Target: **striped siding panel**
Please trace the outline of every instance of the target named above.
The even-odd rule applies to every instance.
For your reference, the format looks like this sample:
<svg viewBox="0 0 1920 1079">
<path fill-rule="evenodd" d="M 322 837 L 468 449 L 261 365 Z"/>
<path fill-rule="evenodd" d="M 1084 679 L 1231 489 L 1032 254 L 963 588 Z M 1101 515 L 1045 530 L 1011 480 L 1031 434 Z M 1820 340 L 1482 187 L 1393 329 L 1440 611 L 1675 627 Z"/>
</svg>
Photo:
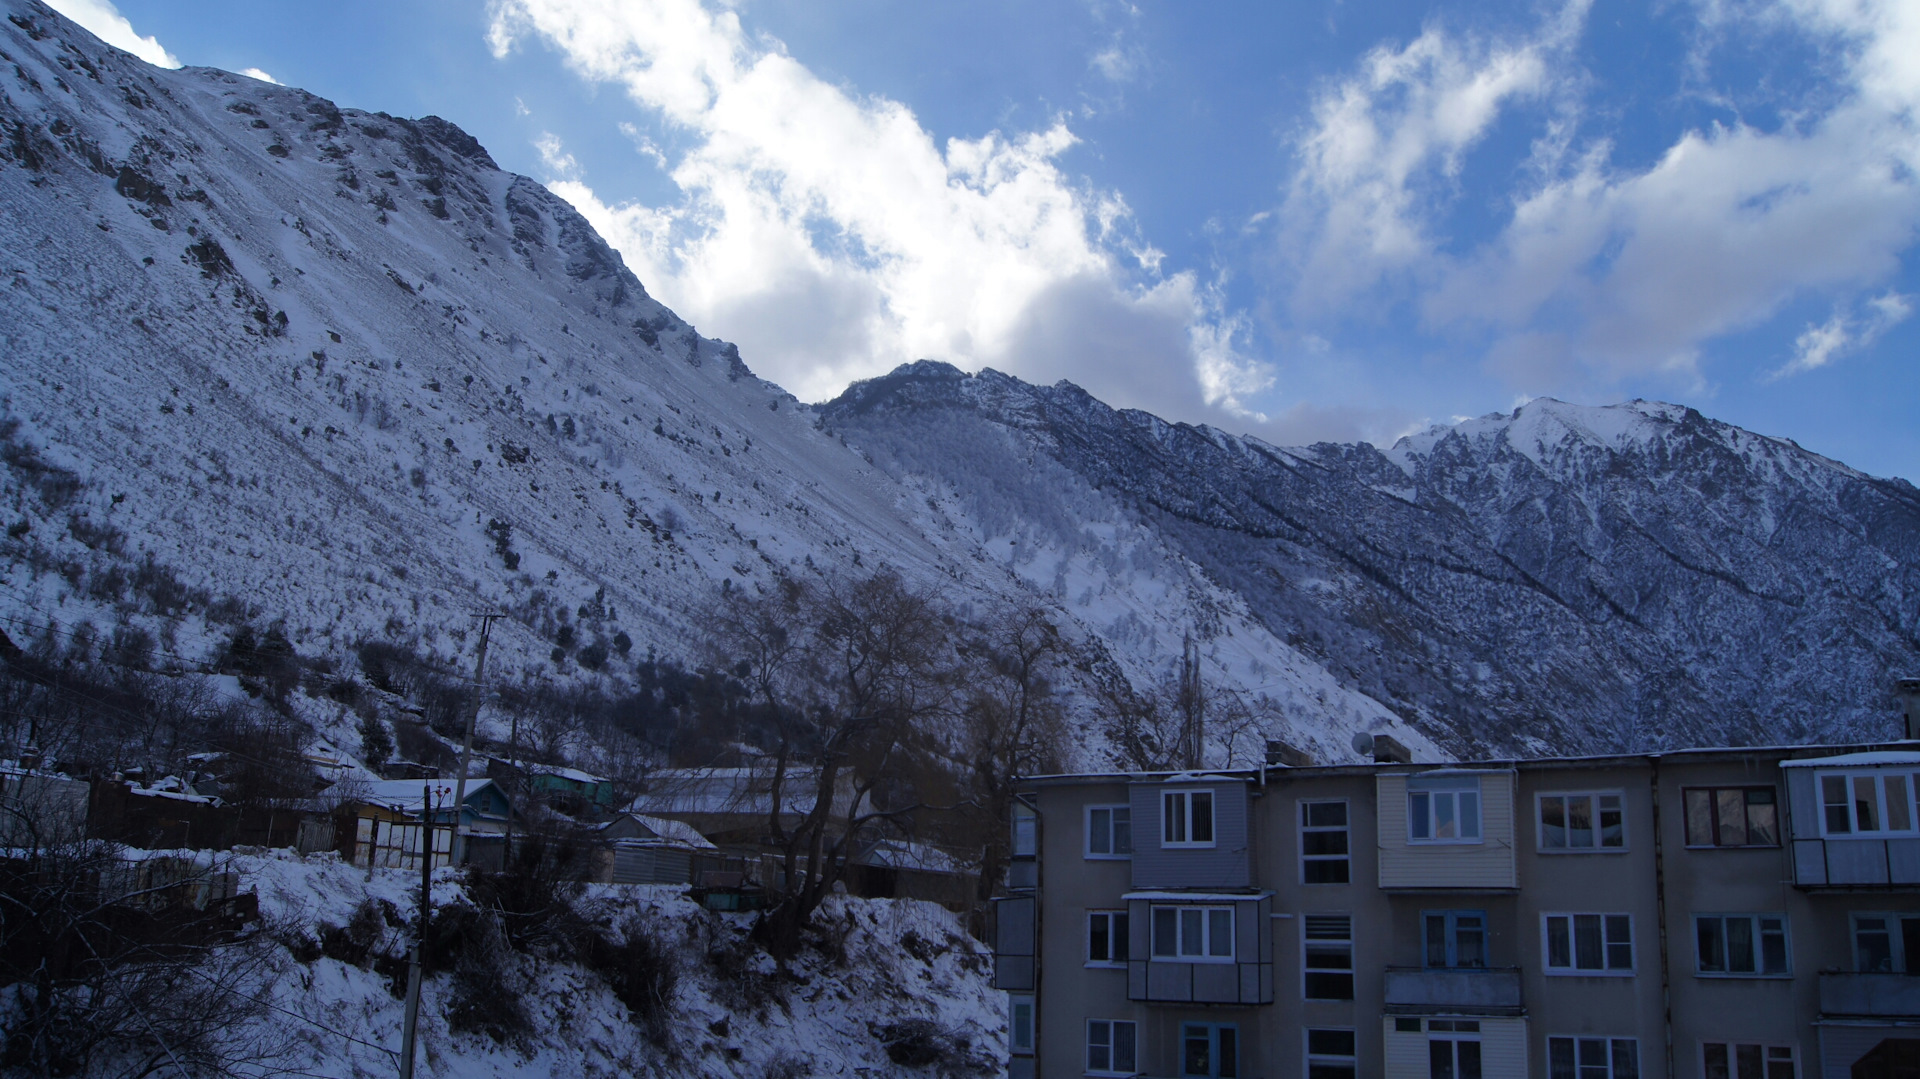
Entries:
<svg viewBox="0 0 1920 1079">
<path fill-rule="evenodd" d="M 1481 1027 L 1483 1079 L 1528 1079 L 1528 1037 L 1525 1019 L 1482 1019 Z"/>
<path fill-rule="evenodd" d="M 1481 844 L 1416 845 L 1408 842 L 1407 799 L 1407 774 L 1381 775 L 1376 781 L 1379 861 L 1379 885 L 1383 888 L 1517 888 L 1517 874 L 1515 853 L 1517 778 L 1513 772 L 1489 772 L 1481 774 L 1482 829 L 1484 838 Z"/>
<path fill-rule="evenodd" d="M 1394 1017 L 1389 1016 L 1384 1019 L 1384 1079 L 1429 1079 L 1430 1066 L 1425 1033 L 1396 1033 Z"/>
<path fill-rule="evenodd" d="M 1249 799 L 1245 782 L 1143 783 L 1131 785 L 1129 798 L 1134 830 L 1134 852 L 1131 863 L 1134 889 L 1214 889 L 1243 888 L 1251 885 Z M 1214 795 L 1215 842 L 1212 848 L 1163 848 L 1161 844 L 1160 793 L 1167 790 L 1209 789 Z"/>
<path fill-rule="evenodd" d="M 1482 1059 L 1482 1079 L 1528 1079 L 1528 1036 L 1526 1020 L 1507 1018 L 1480 1018 L 1480 1037 Z M 1428 1033 L 1403 1033 L 1395 1031 L 1395 1016 L 1383 1018 L 1384 1058 L 1385 1079 L 1430 1079 L 1429 1037 Z"/>
</svg>

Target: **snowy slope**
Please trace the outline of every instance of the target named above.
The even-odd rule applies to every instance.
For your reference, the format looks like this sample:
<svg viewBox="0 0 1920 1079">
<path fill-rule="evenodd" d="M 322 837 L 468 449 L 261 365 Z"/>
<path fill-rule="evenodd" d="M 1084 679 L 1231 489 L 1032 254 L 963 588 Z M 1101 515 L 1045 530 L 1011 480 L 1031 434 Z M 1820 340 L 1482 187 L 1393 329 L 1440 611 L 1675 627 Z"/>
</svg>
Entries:
<svg viewBox="0 0 1920 1079">
<path fill-rule="evenodd" d="M 1287 449 L 1108 408 L 1077 389 L 916 364 L 813 409 L 753 375 L 738 353 L 662 309 L 574 210 L 532 181 L 503 172 L 454 124 L 341 110 L 309 94 L 210 69 L 158 70 L 103 45 L 32 0 L 0 0 L 0 464 L 0 621 L 152 633 L 165 660 L 196 666 L 238 622 L 283 623 L 302 654 L 341 656 L 371 638 L 465 659 L 475 610 L 506 610 L 490 661 L 502 678 L 620 678 L 647 649 L 687 658 L 722 581 L 751 589 L 777 574 L 893 567 L 965 608 L 1036 599 L 1056 609 L 1069 634 L 1139 682 L 1164 677 L 1189 631 L 1197 635 L 1210 682 L 1269 699 L 1271 733 L 1339 761 L 1352 729 L 1390 730 L 1424 754 L 1636 746 L 1653 737 L 1734 741 L 1881 733 L 1886 677 L 1916 661 L 1915 492 L 1665 404 L 1585 410 L 1550 402 L 1414 437 L 1385 454 L 1363 445 Z M 625 641 L 600 673 L 580 670 L 592 644 Z M 1106 763 L 1097 734 L 1080 743 L 1085 766 Z"/>
<path fill-rule="evenodd" d="M 817 435 L 784 392 L 751 376 L 730 346 L 702 337 L 658 305 L 575 213 L 536 184 L 498 171 L 481 148 L 449 124 L 346 113 L 311 95 L 212 70 L 159 71 L 93 43 L 37 6 L 9 5 L 26 13 L 0 26 L 12 73 L 3 106 L 14 150 L 0 177 L 0 256 L 11 279 L 4 314 L 8 411 L 52 461 L 85 477 L 78 511 L 206 587 L 298 628 L 297 643 L 338 647 L 398 622 L 431 641 L 486 605 L 534 615 L 542 595 L 569 609 L 605 587 L 615 622 L 643 643 L 681 644 L 685 616 L 717 583 L 841 548 L 929 567 L 941 556 L 891 516 L 886 489 L 855 457 Z M 485 528 L 505 521 L 521 564 L 510 572 Z"/>
<path fill-rule="evenodd" d="M 1891 678 L 1920 666 L 1920 493 L 1903 481 L 1874 479 L 1790 444 L 1712 421 L 1680 406 L 1642 402 L 1592 409 L 1541 398 L 1517 410 L 1411 436 L 1384 453 L 1367 446 L 1324 445 L 1290 450 L 1106 407 L 1070 384 L 1038 388 L 990 371 L 969 378 L 944 365 L 920 363 L 856 386 L 820 410 L 826 422 L 893 472 L 944 486 L 980 533 L 1095 625 L 1115 609 L 1129 626 L 1169 577 L 1193 582 L 1232 640 L 1260 639 L 1259 660 L 1275 660 L 1293 681 L 1315 670 L 1391 709 L 1457 752 L 1573 751 L 1892 736 Z M 1278 694 L 1311 711 L 1311 695 Z"/>
<path fill-rule="evenodd" d="M 30 0 L 8 0 L 0 42 L 10 69 L 0 113 L 9 135 L 0 173 L 0 253 L 12 286 L 0 293 L 8 416 L 21 422 L 13 440 L 82 478 L 82 489 L 58 506 L 37 497 L 33 476 L 14 470 L 14 511 L 32 530 L 12 539 L 14 568 L 1 587 L 23 616 L 142 624 L 192 661 L 226 628 L 96 581 L 150 558 L 208 596 L 218 616 L 284 621 L 302 652 L 340 652 L 369 637 L 392 636 L 451 654 L 465 645 L 471 611 L 495 607 L 517 616 L 493 656 L 523 677 L 553 671 L 552 637 L 580 606 L 591 612 L 577 634 L 684 656 L 720 581 L 752 586 L 774 572 L 892 565 L 963 604 L 1035 595 L 967 526 L 930 511 L 924 498 L 814 427 L 814 416 L 778 388 L 753 377 L 732 346 L 702 337 L 656 303 L 574 211 L 534 183 L 499 171 L 479 146 L 449 123 L 346 112 L 308 94 L 205 68 L 162 72 L 103 46 Z M 1161 674 L 1189 614 L 1224 606 L 1219 676 L 1302 695 L 1300 740 L 1338 747 L 1352 725 L 1399 729 L 1388 711 L 1294 656 L 1209 588 L 1190 595 L 1188 566 L 1168 576 L 1177 598 L 1144 590 L 1094 612 L 1080 632 L 1139 677 Z M 499 552 L 496 521 L 509 525 L 510 555 Z"/>
<path fill-rule="evenodd" d="M 423 984 L 418 1072 L 422 1076 L 611 1076 L 718 1077 L 996 1074 L 1004 1069 L 1005 996 L 991 988 L 989 951 L 962 931 L 958 918 L 934 903 L 829 897 L 816 922 L 838 947 L 803 950 L 784 974 L 747 939 L 753 916 L 706 913 L 677 886 L 592 886 L 573 906 L 590 923 L 612 930 L 639 922 L 663 947 L 665 961 L 678 973 L 661 1037 L 652 1039 L 597 974 L 573 963 L 510 952 L 499 977 L 525 1007 L 528 1032 L 522 1042 L 501 1044 L 482 1032 L 450 1029 L 454 979 L 442 972 Z M 384 973 L 366 964 L 275 950 L 267 1022 L 287 1040 L 287 1055 L 272 1064 L 302 1075 L 350 1077 L 393 1074 L 405 1010 Z M 362 902 L 389 903 L 393 913 L 374 951 L 404 957 L 419 880 L 411 870 L 358 870 L 331 853 L 303 856 L 279 850 L 238 854 L 220 863 L 258 897 L 264 923 L 280 938 L 318 940 L 325 929 L 348 925 Z M 919 1019 L 967 1042 L 946 1068 L 895 1066 L 884 1045 L 888 1026 Z M 440 870 L 432 897 L 438 911 L 467 900 L 457 873 Z"/>
</svg>

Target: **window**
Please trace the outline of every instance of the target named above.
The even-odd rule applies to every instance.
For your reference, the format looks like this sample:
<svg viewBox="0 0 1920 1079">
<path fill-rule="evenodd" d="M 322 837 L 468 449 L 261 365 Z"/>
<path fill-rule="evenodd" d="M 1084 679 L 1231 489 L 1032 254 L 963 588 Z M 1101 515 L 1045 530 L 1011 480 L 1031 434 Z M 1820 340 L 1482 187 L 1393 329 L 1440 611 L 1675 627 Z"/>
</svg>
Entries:
<svg viewBox="0 0 1920 1079">
<path fill-rule="evenodd" d="M 1548 1079 L 1639 1079 L 1637 1041 L 1630 1038 L 1548 1037 Z"/>
<path fill-rule="evenodd" d="M 1010 1027 L 1010 1052 L 1015 1055 L 1031 1055 L 1034 1050 L 1034 999 L 1029 996 L 1013 996 L 1009 999 L 1011 1004 Z"/>
<path fill-rule="evenodd" d="M 1227 1024 L 1183 1023 L 1181 1030 L 1181 1076 L 1232 1079 L 1239 1077 L 1237 1043 L 1237 1026 Z"/>
<path fill-rule="evenodd" d="M 1545 969 L 1550 973 L 1632 973 L 1634 963 L 1630 916 L 1623 914 L 1596 914 L 1549 914 L 1544 916 L 1545 946 Z"/>
<path fill-rule="evenodd" d="M 1478 1035 L 1480 1025 L 1477 1020 L 1452 1020 L 1434 1019 L 1428 1021 L 1429 1079 L 1481 1079 L 1481 1045 Z"/>
<path fill-rule="evenodd" d="M 1685 806 L 1687 846 L 1730 847 L 1779 845 L 1778 819 L 1775 790 L 1771 787 L 1735 787 L 1731 788 L 1690 788 L 1683 792 Z"/>
<path fill-rule="evenodd" d="M 1033 808 L 1020 802 L 1016 801 L 1013 808 L 1012 856 L 1017 858 L 1024 857 L 1037 857 L 1037 815 Z"/>
<path fill-rule="evenodd" d="M 1866 973 L 1897 973 L 1920 974 L 1920 917 L 1885 913 L 1857 913 L 1852 916 L 1853 937 L 1856 971 Z"/>
<path fill-rule="evenodd" d="M 1356 1033 L 1350 1029 L 1308 1029 L 1306 1033 L 1307 1067 L 1307 1079 L 1357 1079 Z"/>
<path fill-rule="evenodd" d="M 1697 969 L 1701 975 L 1752 976 L 1786 975 L 1790 973 L 1787 921 L 1784 914 L 1696 915 Z"/>
<path fill-rule="evenodd" d="M 1426 963 L 1428 968 L 1459 968 L 1482 969 L 1487 968 L 1486 941 L 1486 921 L 1484 912 L 1447 911 L 1443 912 L 1427 912 L 1422 916 Z"/>
<path fill-rule="evenodd" d="M 1345 884 L 1350 882 L 1350 853 L 1348 827 L 1348 804 L 1343 801 L 1301 802 L 1301 835 L 1302 881 L 1306 884 Z"/>
<path fill-rule="evenodd" d="M 1090 911 L 1088 917 L 1088 965 L 1106 966 L 1124 964 L 1129 959 L 1129 914 L 1124 911 Z"/>
<path fill-rule="evenodd" d="M 1169 847 L 1209 847 L 1214 844 L 1213 794 L 1209 791 L 1172 791 L 1162 793 L 1162 845 Z"/>
<path fill-rule="evenodd" d="M 1538 798 L 1539 819 L 1538 848 L 1544 851 L 1569 851 L 1624 850 L 1626 845 L 1622 794 L 1618 792 L 1564 793 L 1541 794 Z"/>
<path fill-rule="evenodd" d="M 1232 907 L 1160 906 L 1151 909 L 1152 958 L 1185 961 L 1231 961 L 1234 955 L 1233 940 L 1233 911 Z"/>
<path fill-rule="evenodd" d="M 1703 1079 L 1795 1079 L 1797 1074 L 1792 1047 L 1751 1044 L 1707 1042 L 1703 1044 Z"/>
<path fill-rule="evenodd" d="M 1110 1076 L 1128 1076 L 1136 1073 L 1136 1023 L 1129 1021 L 1093 1019 L 1087 1021 L 1086 1071 L 1091 1074 Z"/>
<path fill-rule="evenodd" d="M 1088 806 L 1086 825 L 1086 857 L 1090 859 L 1126 858 L 1131 856 L 1131 808 L 1124 805 Z"/>
<path fill-rule="evenodd" d="M 1303 994 L 1306 999 L 1331 1000 L 1354 1000 L 1354 972 L 1351 916 L 1343 914 L 1332 915 L 1305 915 L 1302 920 L 1304 937 L 1303 958 Z"/>
<path fill-rule="evenodd" d="M 1915 820 L 1912 782 L 1908 774 L 1827 774 L 1819 776 L 1824 834 L 1866 836 L 1913 833 Z"/>
<path fill-rule="evenodd" d="M 1434 778 L 1416 777 L 1409 782 L 1409 841 L 1419 843 L 1481 843 L 1480 793 L 1478 776 L 1443 776 Z"/>
</svg>

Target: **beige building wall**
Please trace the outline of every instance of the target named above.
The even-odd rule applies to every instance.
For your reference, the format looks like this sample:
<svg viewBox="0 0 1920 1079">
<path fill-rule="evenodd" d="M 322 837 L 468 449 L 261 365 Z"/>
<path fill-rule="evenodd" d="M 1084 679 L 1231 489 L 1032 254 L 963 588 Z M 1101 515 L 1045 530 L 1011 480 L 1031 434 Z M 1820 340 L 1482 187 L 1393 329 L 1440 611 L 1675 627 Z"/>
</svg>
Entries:
<svg viewBox="0 0 1920 1079">
<path fill-rule="evenodd" d="M 1530 1051 L 1544 1075 L 1550 1037 L 1635 1038 L 1641 1076 L 1652 1079 L 1666 1076 L 1660 954 L 1660 924 L 1655 883 L 1655 841 L 1652 769 L 1643 759 L 1626 764 L 1556 767 L 1522 765 L 1519 774 L 1520 813 L 1516 835 L 1520 889 L 1513 912 L 1523 993 L 1532 1022 Z M 1625 914 L 1631 918 L 1633 965 L 1631 972 L 1549 972 L 1546 962 L 1545 918 L 1550 914 Z M 1622 797 L 1624 845 L 1621 849 L 1544 850 L 1540 822 L 1541 796 L 1617 793 Z"/>
<path fill-rule="evenodd" d="M 1422 848 L 1406 842 L 1406 782 L 1421 769 L 1395 765 L 1281 769 L 1246 775 L 1248 851 L 1256 890 L 1271 890 L 1275 1002 L 1250 1008 L 1129 1002 L 1126 970 L 1087 966 L 1086 912 L 1120 909 L 1133 884 L 1130 861 L 1086 856 L 1085 807 L 1129 804 L 1129 777 L 1083 777 L 1040 782 L 1032 793 L 1040 812 L 1040 933 L 1036 1075 L 1084 1076 L 1087 1019 L 1138 1023 L 1138 1069 L 1143 1075 L 1178 1076 L 1181 1026 L 1188 1022 L 1237 1024 L 1242 1079 L 1304 1075 L 1307 1029 L 1354 1030 L 1358 1076 L 1427 1075 L 1428 1024 L 1453 1014 L 1479 1021 L 1484 1079 L 1549 1078 L 1550 1038 L 1634 1038 L 1643 1079 L 1703 1079 L 1703 1044 L 1791 1047 L 1798 1079 L 1839 1075 L 1885 1032 L 1869 1022 L 1820 1017 L 1822 976 L 1844 978 L 1856 968 L 1851 918 L 1858 913 L 1920 914 L 1920 892 L 1898 887 L 1837 891 L 1794 887 L 1787 862 L 1791 827 L 1778 750 L 1544 761 L 1480 769 L 1485 843 Z M 1485 912 L 1491 967 L 1516 970 L 1523 1015 L 1389 1003 L 1387 972 L 1424 965 L 1422 916 L 1440 910 Z M 1777 914 L 1787 918 L 1792 970 L 1784 977 L 1713 976 L 1696 970 L 1695 917 L 1704 914 Z M 1776 793 L 1780 844 L 1745 848 L 1688 847 L 1683 806 L 1687 788 L 1771 787 Z M 1548 915 L 1625 915 L 1631 920 L 1633 961 L 1630 971 L 1548 971 L 1544 928 Z M 1619 794 L 1624 816 L 1624 847 L 1578 851 L 1542 849 L 1539 806 L 1542 795 Z M 1354 999 L 1350 1002 L 1303 999 L 1303 928 L 1310 915 L 1348 915 L 1353 927 Z M 1306 884 L 1301 873 L 1301 804 L 1337 801 L 1347 805 L 1348 883 Z M 1136 844 L 1156 842 L 1151 821 L 1135 820 Z M 1920 1037 L 1917 1014 L 1893 1023 Z M 1422 1031 L 1396 1031 L 1396 1020 L 1420 1019 Z M 1663 897 L 1666 977 L 1662 978 Z"/>
</svg>

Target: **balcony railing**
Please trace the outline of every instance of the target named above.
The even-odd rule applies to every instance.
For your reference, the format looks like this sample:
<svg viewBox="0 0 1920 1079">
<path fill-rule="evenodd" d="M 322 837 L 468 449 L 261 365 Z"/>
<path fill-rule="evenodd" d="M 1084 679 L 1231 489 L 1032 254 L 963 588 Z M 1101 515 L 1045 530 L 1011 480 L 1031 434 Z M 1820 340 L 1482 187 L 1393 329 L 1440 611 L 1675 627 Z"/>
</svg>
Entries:
<svg viewBox="0 0 1920 1079">
<path fill-rule="evenodd" d="M 1821 973 L 1819 977 L 1820 1012 L 1826 1016 L 1920 1018 L 1920 976 L 1885 973 Z"/>
<path fill-rule="evenodd" d="M 1795 837 L 1791 843 L 1796 886 L 1813 889 L 1910 888 L 1920 884 L 1920 838 L 1870 839 L 1830 839 Z"/>
<path fill-rule="evenodd" d="M 1408 1014 L 1448 1014 L 1517 1015 L 1522 1013 L 1521 981 L 1520 970 L 1511 968 L 1468 969 L 1388 968 L 1385 977 L 1385 1003 L 1388 1010 Z"/>
<path fill-rule="evenodd" d="M 1272 1004 L 1274 999 L 1273 965 L 1269 962 L 1182 962 L 1134 960 L 1129 963 L 1129 1000 L 1146 1002 L 1249 1005 Z"/>
</svg>

